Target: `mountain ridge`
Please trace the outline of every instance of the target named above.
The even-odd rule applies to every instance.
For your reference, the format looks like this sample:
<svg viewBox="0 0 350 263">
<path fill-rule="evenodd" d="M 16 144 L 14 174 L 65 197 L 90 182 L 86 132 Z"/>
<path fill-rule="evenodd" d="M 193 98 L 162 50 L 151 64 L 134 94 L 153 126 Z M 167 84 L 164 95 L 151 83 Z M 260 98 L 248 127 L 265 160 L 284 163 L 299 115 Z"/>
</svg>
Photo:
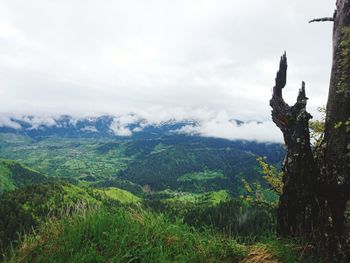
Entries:
<svg viewBox="0 0 350 263">
<path fill-rule="evenodd" d="M 114 115 L 103 115 L 91 117 L 75 117 L 68 115 L 46 116 L 25 115 L 9 116 L 0 114 L 0 133 L 13 133 L 28 136 L 35 139 L 54 135 L 66 137 L 83 137 L 94 138 L 98 137 L 121 138 L 152 138 L 163 135 L 182 134 L 206 137 L 210 137 L 223 138 L 233 140 L 235 139 L 226 138 L 227 134 L 223 135 L 219 133 L 210 131 L 203 131 L 203 129 L 207 129 L 208 123 L 219 131 L 223 129 L 231 129 L 233 135 L 237 129 L 253 129 L 257 126 L 265 125 L 265 122 L 252 120 L 244 121 L 233 118 L 228 118 L 224 120 L 212 118 L 206 119 L 186 118 L 180 119 L 170 118 L 162 120 L 151 120 L 136 114 Z M 257 138 L 255 139 L 251 136 L 246 139 L 242 133 L 238 139 L 250 141 L 257 141 L 269 143 L 268 139 L 262 140 Z M 277 139 L 271 141 L 276 143 Z M 221 125 L 225 125 L 222 129 Z M 254 127 L 249 126 L 254 125 Z"/>
</svg>

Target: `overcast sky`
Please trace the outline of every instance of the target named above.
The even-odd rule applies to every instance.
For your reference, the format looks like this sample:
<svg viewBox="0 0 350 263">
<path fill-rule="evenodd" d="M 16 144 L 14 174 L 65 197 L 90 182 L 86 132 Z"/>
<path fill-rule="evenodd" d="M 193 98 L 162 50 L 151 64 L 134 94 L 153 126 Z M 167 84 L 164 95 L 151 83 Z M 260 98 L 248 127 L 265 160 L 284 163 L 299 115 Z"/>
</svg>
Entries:
<svg viewBox="0 0 350 263">
<path fill-rule="evenodd" d="M 59 113 L 84 115 L 106 113 L 120 114 L 130 112 L 151 116 L 158 115 L 161 111 L 163 117 L 178 117 L 224 115 L 238 119 L 270 120 L 269 101 L 280 56 L 286 49 L 289 61 L 288 85 L 284 92 L 287 102 L 294 103 L 301 81 L 306 81 L 309 111 L 314 114 L 316 107 L 326 103 L 331 65 L 331 51 L 332 23 L 306 23 L 312 18 L 332 16 L 335 5 L 333 0 L 135 0 L 55 0 L 0 0 L 0 113 L 44 114 Z"/>
</svg>

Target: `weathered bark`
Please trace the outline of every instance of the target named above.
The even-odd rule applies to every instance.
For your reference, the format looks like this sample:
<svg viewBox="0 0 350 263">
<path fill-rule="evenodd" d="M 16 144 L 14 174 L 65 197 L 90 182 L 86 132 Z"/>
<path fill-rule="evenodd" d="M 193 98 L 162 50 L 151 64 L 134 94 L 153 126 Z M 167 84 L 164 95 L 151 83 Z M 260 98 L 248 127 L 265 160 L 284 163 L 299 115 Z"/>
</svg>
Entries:
<svg viewBox="0 0 350 263">
<path fill-rule="evenodd" d="M 277 74 L 276 83 L 270 103 L 273 110 L 272 115 L 273 120 L 283 133 L 286 146 L 287 153 L 283 167 L 284 177 L 284 186 L 280 201 L 278 213 L 278 230 L 281 235 L 303 236 L 308 235 L 315 235 L 322 245 L 327 248 L 327 257 L 330 262 L 350 262 L 350 113 L 350 0 L 338 0 L 336 12 L 334 13 L 333 46 L 333 61 L 327 106 L 324 138 L 320 148 L 314 149 L 314 154 L 311 148 L 308 127 L 308 122 L 311 117 L 306 111 L 306 100 L 304 82 L 299 93 L 298 99 L 295 105 L 291 107 L 286 104 L 282 97 L 282 90 L 286 83 L 287 60 L 285 55 L 281 58 L 280 69 Z M 331 19 L 320 19 L 320 21 L 330 21 Z"/>
<path fill-rule="evenodd" d="M 328 235 L 330 244 L 333 244 L 333 248 L 342 251 L 347 251 L 348 257 L 350 257 L 349 246 L 349 237 L 345 228 L 346 224 L 346 219 L 345 214 L 348 205 L 349 207 L 350 187 L 350 133 L 347 129 L 346 121 L 350 118 L 350 2 L 346 0 L 338 0 L 333 30 L 333 61 L 326 114 L 326 118 L 324 139 L 322 145 L 322 151 L 319 155 L 319 164 L 321 172 L 321 181 L 328 189 L 325 193 L 327 207 L 329 208 L 331 221 Z"/>
<path fill-rule="evenodd" d="M 307 231 L 311 231 L 313 225 L 312 218 L 313 208 L 315 204 L 313 184 L 317 175 L 317 169 L 313 157 L 310 144 L 309 127 L 308 122 L 312 116 L 306 112 L 306 106 L 307 98 L 305 94 L 305 85 L 303 81 L 297 100 L 293 107 L 284 102 L 282 95 L 282 90 L 286 84 L 287 62 L 286 53 L 281 58 L 279 71 L 277 73 L 275 86 L 273 90 L 273 96 L 270 102 L 272 109 L 272 119 L 281 130 L 283 134 L 287 152 L 282 169 L 284 174 L 283 180 L 284 184 L 283 192 L 280 198 L 280 204 L 278 210 L 278 232 L 282 235 L 300 235 Z"/>
</svg>

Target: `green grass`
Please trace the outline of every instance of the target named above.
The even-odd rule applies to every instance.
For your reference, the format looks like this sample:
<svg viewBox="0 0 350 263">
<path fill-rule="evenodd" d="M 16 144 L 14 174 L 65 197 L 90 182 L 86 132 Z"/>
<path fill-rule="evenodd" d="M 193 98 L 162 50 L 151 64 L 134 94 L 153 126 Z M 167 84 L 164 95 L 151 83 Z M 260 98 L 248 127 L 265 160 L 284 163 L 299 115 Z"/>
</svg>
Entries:
<svg viewBox="0 0 350 263">
<path fill-rule="evenodd" d="M 55 217 L 59 218 L 71 214 L 77 209 L 81 209 L 87 207 L 97 207 L 105 205 L 112 207 L 118 206 L 121 204 L 136 204 L 140 199 L 129 192 L 115 188 L 111 188 L 104 192 L 102 190 L 85 188 L 63 182 L 51 182 L 49 183 L 32 185 L 0 194 L 0 251 L 8 246 L 9 244 L 17 239 L 17 234 L 30 231 L 36 228 L 47 220 L 48 217 Z"/>
<path fill-rule="evenodd" d="M 179 221 L 171 224 L 164 216 L 138 210 L 129 210 L 119 209 L 113 212 L 101 210 L 82 215 L 78 215 L 58 221 L 53 221 L 41 228 L 36 235 L 26 236 L 17 250 L 13 252 L 4 262 L 79 262 L 163 262 L 239 262 L 246 254 L 246 248 L 233 240 L 221 237 L 211 232 L 198 232 Z"/>
<path fill-rule="evenodd" d="M 96 189 L 95 191 L 101 194 L 103 194 L 107 196 L 109 198 L 120 202 L 125 204 L 132 203 L 139 203 L 141 200 L 142 199 L 138 197 L 127 191 L 120 189 L 112 187 L 104 189 Z"/>
<path fill-rule="evenodd" d="M 75 204 L 77 200 L 82 200 L 87 203 L 92 204 L 101 204 L 101 201 L 95 197 L 94 197 L 90 194 L 93 192 L 88 192 L 87 189 L 70 184 L 64 184 L 62 185 L 64 192 L 63 201 L 67 206 L 71 206 Z"/>
<path fill-rule="evenodd" d="M 270 236 L 252 245 L 243 245 L 232 239 L 218 234 L 209 229 L 198 231 L 178 220 L 170 222 L 164 215 L 153 213 L 139 209 L 118 208 L 112 210 L 100 209 L 83 210 L 71 216 L 58 220 L 51 220 L 45 224 L 35 233 L 24 236 L 17 249 L 13 249 L 5 256 L 4 263 L 20 263 L 25 262 L 38 263 L 42 262 L 53 263 L 74 262 L 78 263 L 92 262 L 96 263 L 103 262 L 150 262 L 154 263 L 179 262 L 233 262 L 256 263 L 269 262 L 273 263 L 282 262 L 286 263 L 303 262 L 321 262 L 304 252 L 308 246 L 302 246 L 297 242 L 290 240 L 278 239 L 274 236 Z"/>
<path fill-rule="evenodd" d="M 168 190 L 167 191 L 163 191 L 163 193 L 165 193 L 172 196 L 163 200 L 166 202 L 179 202 L 188 203 L 199 204 L 216 205 L 220 203 L 221 202 L 228 201 L 231 197 L 227 190 L 222 190 L 204 193 L 198 193 L 180 192 L 176 192 Z"/>
<path fill-rule="evenodd" d="M 267 262 L 271 262 L 294 263 L 298 262 L 303 263 L 321 263 L 326 261 L 315 254 L 314 247 L 309 243 L 299 239 L 287 239 L 277 238 L 274 236 L 267 236 L 259 242 L 252 245 L 248 248 L 249 251 L 246 257 L 244 262 L 250 263 Z"/>
</svg>

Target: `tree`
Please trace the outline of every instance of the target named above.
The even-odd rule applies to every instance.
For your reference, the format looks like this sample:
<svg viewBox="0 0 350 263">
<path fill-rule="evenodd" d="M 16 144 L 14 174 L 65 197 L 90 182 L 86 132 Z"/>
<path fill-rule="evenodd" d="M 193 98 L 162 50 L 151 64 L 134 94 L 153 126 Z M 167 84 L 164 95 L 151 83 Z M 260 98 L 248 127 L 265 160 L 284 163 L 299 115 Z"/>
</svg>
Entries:
<svg viewBox="0 0 350 263">
<path fill-rule="evenodd" d="M 242 177 L 242 181 L 246 194 L 240 196 L 241 200 L 246 203 L 251 204 L 258 207 L 263 207 L 274 210 L 278 207 L 278 199 L 282 192 L 283 185 L 282 180 L 282 172 L 277 171 L 277 169 L 274 165 L 266 163 L 266 157 L 258 157 L 257 161 L 261 169 L 263 176 L 263 178 L 268 187 L 267 189 L 257 182 L 251 184 L 246 180 Z"/>
<path fill-rule="evenodd" d="M 305 92 L 305 85 L 303 81 L 296 103 L 291 107 L 283 100 L 282 91 L 286 84 L 287 77 L 287 58 L 285 53 L 281 58 L 279 70 L 277 73 L 275 86 L 270 104 L 272 108 L 272 119 L 283 133 L 286 149 L 286 157 L 282 168 L 283 174 L 283 191 L 280 197 L 278 212 L 278 233 L 283 236 L 311 236 L 316 240 L 320 240 L 323 247 L 327 248 L 326 256 L 333 262 L 350 261 L 350 124 L 350 0 L 337 0 L 335 13 L 332 18 L 315 19 L 309 22 L 333 21 L 334 25 L 333 32 L 333 61 L 327 106 L 326 107 L 325 134 L 318 146 L 313 148 L 310 143 L 309 121 L 312 117 L 306 110 L 307 98 Z"/>
</svg>

